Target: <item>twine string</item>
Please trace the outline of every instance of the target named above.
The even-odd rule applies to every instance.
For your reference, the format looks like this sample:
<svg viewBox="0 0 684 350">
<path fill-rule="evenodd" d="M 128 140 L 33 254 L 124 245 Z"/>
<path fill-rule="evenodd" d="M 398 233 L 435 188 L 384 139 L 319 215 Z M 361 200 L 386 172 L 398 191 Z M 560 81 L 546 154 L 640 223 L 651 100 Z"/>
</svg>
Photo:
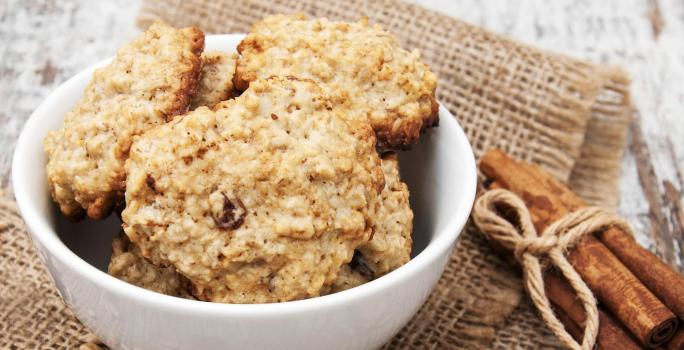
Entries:
<svg viewBox="0 0 684 350">
<path fill-rule="evenodd" d="M 552 332 L 570 349 L 589 350 L 594 348 L 599 327 L 597 302 L 591 291 L 566 258 L 565 253 L 584 236 L 610 226 L 616 226 L 630 233 L 629 225 L 615 215 L 599 207 L 585 207 L 569 214 L 551 224 L 539 236 L 533 225 L 530 214 L 524 202 L 509 190 L 495 189 L 486 192 L 477 200 L 473 209 L 473 221 L 488 239 L 496 242 L 513 253 L 523 270 L 523 283 L 532 301 L 543 320 Z M 581 345 L 569 334 L 553 311 L 544 289 L 543 270 L 547 264 L 555 266 L 570 284 L 582 305 L 585 313 L 584 332 Z M 515 226 L 496 209 L 503 206 L 510 209 L 518 219 Z"/>
</svg>

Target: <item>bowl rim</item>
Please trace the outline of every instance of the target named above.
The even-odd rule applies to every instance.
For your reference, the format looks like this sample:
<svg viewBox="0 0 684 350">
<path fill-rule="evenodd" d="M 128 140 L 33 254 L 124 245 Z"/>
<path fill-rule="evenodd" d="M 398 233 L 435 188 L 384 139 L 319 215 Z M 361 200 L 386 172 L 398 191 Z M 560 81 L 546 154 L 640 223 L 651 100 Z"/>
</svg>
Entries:
<svg viewBox="0 0 684 350">
<path fill-rule="evenodd" d="M 26 165 L 32 157 L 25 157 L 30 145 L 44 140 L 32 137 L 32 131 L 38 128 L 42 120 L 50 116 L 48 107 L 56 102 L 57 92 L 72 89 L 72 85 L 91 74 L 94 69 L 107 63 L 112 58 L 108 58 L 81 71 L 62 83 L 47 96 L 34 111 L 24 125 L 17 141 L 12 161 L 12 177 L 13 189 L 19 211 L 26 224 L 35 246 L 37 241 L 57 260 L 76 274 L 85 278 L 98 287 L 118 296 L 139 301 L 150 306 L 187 312 L 221 315 L 258 317 L 285 313 L 304 312 L 320 309 L 324 307 L 337 307 L 389 289 L 423 270 L 455 245 L 468 218 L 475 198 L 477 175 L 472 148 L 462 128 L 454 116 L 440 103 L 439 110 L 441 126 L 448 125 L 455 130 L 455 137 L 463 164 L 462 168 L 466 192 L 462 194 L 456 204 L 453 217 L 437 236 L 415 257 L 399 268 L 377 279 L 345 291 L 307 299 L 277 303 L 255 304 L 232 304 L 208 302 L 178 298 L 147 290 L 120 280 L 96 268 L 77 255 L 63 243 L 45 216 L 41 215 L 39 205 L 30 198 L 25 179 L 31 176 Z M 207 40 L 218 40 L 231 37 L 234 39 L 245 34 L 222 34 L 220 35 L 207 35 Z"/>
</svg>

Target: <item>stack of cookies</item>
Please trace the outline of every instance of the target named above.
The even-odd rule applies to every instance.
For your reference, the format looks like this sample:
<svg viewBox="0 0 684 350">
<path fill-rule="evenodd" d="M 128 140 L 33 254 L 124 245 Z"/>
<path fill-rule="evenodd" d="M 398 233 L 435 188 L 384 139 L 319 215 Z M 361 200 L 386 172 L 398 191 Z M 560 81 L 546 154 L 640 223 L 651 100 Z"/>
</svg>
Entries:
<svg viewBox="0 0 684 350">
<path fill-rule="evenodd" d="M 66 115 L 62 127 L 46 136 L 47 174 L 52 195 L 64 215 L 75 221 L 85 216 L 100 220 L 117 211 L 122 219 L 122 233 L 114 241 L 109 273 L 127 282 L 168 295 L 223 303 L 266 303 L 303 299 L 348 289 L 381 276 L 405 264 L 410 258 L 413 213 L 409 205 L 407 185 L 400 180 L 396 150 L 410 149 L 424 130 L 438 124 L 438 105 L 435 98 L 436 77 L 420 59 L 419 53 L 403 50 L 392 35 L 362 20 L 356 23 L 331 22 L 325 19 L 309 20 L 300 15 L 277 15 L 257 22 L 238 48 L 238 53 L 204 52 L 204 34 L 197 28 L 176 29 L 157 22 L 133 42 L 122 47 L 109 65 L 96 71 L 80 102 Z"/>
</svg>

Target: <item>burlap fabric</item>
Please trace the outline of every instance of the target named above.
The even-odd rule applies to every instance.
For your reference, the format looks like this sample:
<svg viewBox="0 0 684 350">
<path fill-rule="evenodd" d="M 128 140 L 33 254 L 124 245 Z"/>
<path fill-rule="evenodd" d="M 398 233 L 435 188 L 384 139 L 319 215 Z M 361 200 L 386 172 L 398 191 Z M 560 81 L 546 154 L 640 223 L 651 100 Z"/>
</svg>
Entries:
<svg viewBox="0 0 684 350">
<path fill-rule="evenodd" d="M 364 16 L 395 34 L 405 47 L 420 49 L 425 60 L 439 77 L 438 98 L 457 118 L 466 131 L 477 156 L 492 147 L 502 148 L 516 157 L 537 163 L 565 182 L 591 203 L 614 207 L 617 201 L 617 180 L 629 115 L 628 77 L 618 69 L 593 64 L 528 47 L 499 35 L 397 0 L 366 1 L 266 0 L 145 0 L 141 9 L 139 23 L 142 28 L 155 19 L 163 19 L 177 26 L 195 25 L 210 33 L 248 32 L 251 23 L 269 14 L 299 12 L 341 20 L 356 20 Z M 561 347 L 538 319 L 524 298 L 517 271 L 491 251 L 484 239 L 469 224 L 462 237 L 441 280 L 426 303 L 408 325 L 388 344 L 388 348 L 498 348 Z M 73 348 L 86 331 L 60 301 L 31 248 L 23 227 L 11 204 L 3 203 L 0 212 L 0 274 L 5 282 L 0 287 L 1 349 L 16 344 L 20 348 L 40 344 L 49 348 Z"/>
</svg>

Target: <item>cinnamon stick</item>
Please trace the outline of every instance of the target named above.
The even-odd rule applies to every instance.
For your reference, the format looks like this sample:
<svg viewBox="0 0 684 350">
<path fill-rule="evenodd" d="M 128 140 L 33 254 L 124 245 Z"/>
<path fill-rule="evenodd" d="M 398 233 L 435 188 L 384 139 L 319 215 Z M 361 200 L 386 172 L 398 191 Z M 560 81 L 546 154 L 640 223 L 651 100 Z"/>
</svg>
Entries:
<svg viewBox="0 0 684 350">
<path fill-rule="evenodd" d="M 583 333 L 583 329 L 571 319 L 563 309 L 553 304 L 554 314 L 555 312 L 556 316 L 563 325 L 566 330 L 578 343 L 582 343 Z"/>
<path fill-rule="evenodd" d="M 566 329 L 576 341 L 582 342 L 585 315 L 580 301 L 576 298 L 574 290 L 565 280 L 553 273 L 546 273 L 544 276 L 544 281 L 546 293 L 554 308 L 556 315 Z M 599 307 L 599 321 L 600 325 L 596 343 L 600 349 L 637 350 L 641 348 L 626 329 L 617 321 Z M 497 182 L 492 182 L 488 184 L 487 189 L 503 189 L 503 186 Z M 498 245 L 493 248 L 502 253 L 510 253 Z M 514 262 L 513 257 L 507 254 L 507 258 Z"/>
<path fill-rule="evenodd" d="M 554 308 L 556 315 L 571 336 L 578 342 L 582 342 L 585 315 L 580 301 L 576 298 L 575 293 L 571 286 L 564 280 L 553 273 L 546 273 L 544 276 L 544 281 L 546 293 Z M 600 325 L 596 343 L 600 349 L 638 350 L 641 348 L 624 327 L 612 317 L 599 308 L 599 321 Z M 512 255 L 502 247 L 495 242 L 490 242 L 495 250 L 501 254 L 505 254 L 505 258 L 514 263 L 516 262 Z M 503 186 L 497 182 L 489 182 L 486 189 L 503 189 Z"/>
<path fill-rule="evenodd" d="M 651 292 L 640 281 L 605 245 L 592 236 L 585 236 L 568 254 L 569 261 L 601 302 L 646 347 L 654 348 L 668 341 L 677 329 L 679 319 Z M 546 172 L 530 164 L 515 162 L 501 151 L 494 150 L 486 153 L 480 160 L 480 169 L 489 181 L 495 181 L 501 186 L 517 194 L 527 205 L 534 225 L 538 232 L 542 232 L 550 224 L 585 204 L 566 187 Z"/>
<path fill-rule="evenodd" d="M 585 317 L 584 309 L 569 284 L 563 279 L 553 273 L 546 273 L 544 280 L 546 293 L 550 300 L 556 308 L 562 310 L 576 326 L 583 330 Z M 599 330 L 596 344 L 602 349 L 639 350 L 641 348 L 623 327 L 622 325 L 605 312 L 599 308 Z"/>
<path fill-rule="evenodd" d="M 648 250 L 639 245 L 632 235 L 617 228 L 608 229 L 594 234 L 633 274 L 675 314 L 681 319 L 684 319 L 684 277 Z M 566 188 L 558 198 L 572 211 L 587 206 L 585 202 L 573 192 Z M 530 165 L 524 165 L 528 168 L 534 167 Z"/>
<path fill-rule="evenodd" d="M 684 350 L 684 329 L 679 329 L 672 338 L 664 347 L 667 350 Z"/>
<path fill-rule="evenodd" d="M 640 246 L 631 235 L 627 234 L 616 228 L 612 228 L 596 234 L 597 238 L 615 254 L 626 267 L 633 273 L 666 305 L 681 319 L 684 319 L 684 277 L 675 271 L 668 265 L 648 250 Z"/>
</svg>

